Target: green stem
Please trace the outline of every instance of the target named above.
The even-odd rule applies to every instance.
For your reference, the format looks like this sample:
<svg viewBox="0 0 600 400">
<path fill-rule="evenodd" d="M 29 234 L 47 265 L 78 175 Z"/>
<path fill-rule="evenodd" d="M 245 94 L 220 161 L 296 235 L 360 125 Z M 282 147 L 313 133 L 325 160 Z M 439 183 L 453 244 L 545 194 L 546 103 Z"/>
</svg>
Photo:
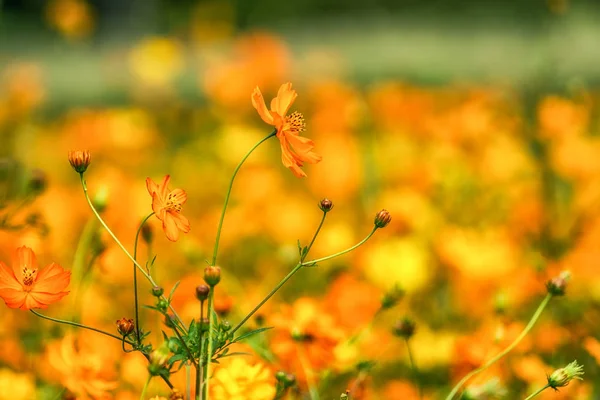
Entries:
<svg viewBox="0 0 600 400">
<path fill-rule="evenodd" d="M 345 250 L 339 252 L 332 255 L 317 259 L 304 262 L 301 263 L 301 266 L 308 266 L 337 257 L 347 253 L 357 248 L 366 242 L 375 232 L 378 228 L 376 225 L 367 237 L 366 237 L 361 241 L 355 245 Z"/>
<path fill-rule="evenodd" d="M 324 223 L 327 213 L 328 212 L 323 212 L 323 215 L 319 225 L 318 226 L 317 230 L 316 230 L 310 243 L 307 247 L 307 248 L 306 252 L 302 255 L 300 262 L 302 263 L 310 251 L 322 227 Z"/>
<path fill-rule="evenodd" d="M 250 318 L 271 298 L 291 277 L 304 266 L 299 262 L 268 294 L 258 305 L 254 307 L 252 311 L 243 318 L 241 322 L 236 325 L 232 330 L 233 335 L 237 330 L 241 328 L 246 321 Z"/>
<path fill-rule="evenodd" d="M 141 393 L 140 400 L 145 400 L 146 392 L 147 390 L 152 377 L 153 376 L 149 375 L 147 380 L 146 381 L 146 382 Z"/>
<path fill-rule="evenodd" d="M 77 283 L 77 289 L 73 297 L 72 308 L 72 315 L 73 319 L 78 319 L 80 311 L 78 306 L 81 302 L 80 299 L 84 278 L 86 274 L 85 267 L 85 256 L 90 248 L 94 232 L 95 232 L 97 223 L 95 218 L 90 218 L 85 225 L 80 236 L 76 249 L 71 270 L 72 272 L 72 282 Z"/>
<path fill-rule="evenodd" d="M 415 379 L 417 386 L 419 395 L 419 399 L 422 399 L 423 397 L 422 389 L 418 370 L 413 356 L 411 347 L 408 339 L 405 339 L 406 346 L 413 375 L 414 380 Z"/>
<path fill-rule="evenodd" d="M 196 371 L 196 396 L 197 400 L 203 400 L 203 388 L 202 384 L 203 370 L 203 364 L 202 357 L 204 352 L 203 323 L 204 318 L 203 307 L 204 302 L 203 299 L 200 303 L 200 316 L 198 334 L 198 342 L 200 345 L 200 349 L 198 357 L 199 361 L 197 370 Z"/>
<path fill-rule="evenodd" d="M 138 343 L 141 343 L 141 337 L 139 319 L 138 289 L 137 284 L 137 268 L 134 262 L 133 269 L 134 298 L 135 314 L 135 320 L 136 336 Z M 135 236 L 133 258 L 137 262 L 137 250 L 139 237 L 141 230 L 150 217 L 154 215 L 154 211 L 147 216 L 143 220 L 140 224 L 138 228 Z"/>
<path fill-rule="evenodd" d="M 92 211 L 101 224 L 120 248 L 150 283 L 153 287 L 158 286 L 151 276 L 147 273 L 141 265 L 137 262 L 112 231 L 107 225 L 98 212 L 94 206 L 89 196 L 87 186 L 85 181 L 83 177 L 83 173 L 80 173 L 80 179 L 84 193 L 86 199 Z M 169 307 L 183 327 L 185 333 L 185 326 L 176 312 L 166 297 L 163 294 L 160 298 L 168 302 Z"/>
<path fill-rule="evenodd" d="M 187 353 L 191 363 L 195 366 L 197 366 L 195 361 L 195 357 L 179 332 L 177 328 L 176 323 L 168 314 L 165 314 L 165 317 L 168 318 L 173 326 L 172 330 L 174 331 L 182 344 Z"/>
<path fill-rule="evenodd" d="M 212 266 L 216 265 L 219 244 L 222 227 L 232 188 L 235 178 L 242 165 L 257 147 L 270 138 L 276 135 L 277 131 L 275 130 L 252 147 L 249 152 L 245 155 L 235 169 L 231 179 L 229 185 L 223 206 L 217 230 L 213 253 L 212 262 L 211 264 Z"/>
<path fill-rule="evenodd" d="M 191 367 L 190 363 L 186 363 L 185 367 L 186 371 L 186 397 L 187 399 L 191 399 Z"/>
<path fill-rule="evenodd" d="M 460 389 L 470 378 L 478 373 L 483 371 L 499 360 L 511 351 L 529 332 L 535 324 L 552 297 L 552 294 L 547 294 L 540 304 L 529 322 L 525 328 L 521 333 L 510 345 L 497 355 L 478 368 L 472 371 L 462 378 L 454 387 L 450 393 L 445 400 L 449 400 L 453 399 Z"/>
<path fill-rule="evenodd" d="M 550 387 L 549 385 L 545 385 L 545 386 L 541 388 L 532 394 L 528 396 L 525 400 L 528 400 L 532 399 L 549 387 Z"/>
<path fill-rule="evenodd" d="M 211 285 L 208 300 L 208 306 L 207 311 L 209 315 L 208 343 L 206 365 L 205 389 L 205 400 L 209 400 L 209 391 L 210 369 L 212 359 L 213 343 L 213 332 L 214 320 L 213 316 L 214 298 L 214 291 L 215 287 Z"/>
<path fill-rule="evenodd" d="M 136 344 L 128 340 L 124 340 L 123 338 L 102 330 L 95 328 L 82 324 L 75 322 L 58 319 L 44 315 L 39 313 L 33 309 L 30 309 L 31 312 L 37 316 L 42 318 L 48 320 L 58 323 L 72 326 L 86 329 L 91 330 L 116 339 L 120 342 L 125 342 L 133 346 Z"/>
</svg>

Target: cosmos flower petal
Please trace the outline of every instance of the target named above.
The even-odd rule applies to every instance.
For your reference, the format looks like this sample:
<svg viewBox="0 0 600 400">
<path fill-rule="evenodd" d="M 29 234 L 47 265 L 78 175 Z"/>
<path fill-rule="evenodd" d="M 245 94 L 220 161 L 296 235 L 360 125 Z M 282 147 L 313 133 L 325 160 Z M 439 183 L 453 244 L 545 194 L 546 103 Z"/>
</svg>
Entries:
<svg viewBox="0 0 600 400">
<path fill-rule="evenodd" d="M 296 135 L 292 133 L 285 133 L 286 140 L 291 146 L 294 152 L 298 157 L 298 158 L 304 162 L 307 162 L 311 164 L 315 164 L 321 161 L 322 157 L 316 153 L 311 150 L 314 148 L 314 142 L 307 138 Z"/>
<path fill-rule="evenodd" d="M 178 229 L 187 234 L 190 230 L 190 224 L 188 219 L 184 216 L 179 213 L 172 213 L 173 220 L 174 220 Z"/>
<path fill-rule="evenodd" d="M 64 292 L 52 293 L 32 291 L 29 294 L 28 298 L 31 298 L 30 303 L 36 302 L 35 303 L 36 306 L 31 308 L 46 308 L 46 304 L 51 304 L 57 302 L 69 293 L 68 291 Z"/>
<path fill-rule="evenodd" d="M 9 308 L 19 308 L 24 305 L 27 295 L 27 293 L 22 290 L 8 289 L 0 290 L 0 296 L 4 301 Z"/>
<path fill-rule="evenodd" d="M 172 214 L 167 212 L 163 219 L 163 229 L 166 235 L 169 240 L 174 242 L 178 240 L 179 236 L 179 230 L 176 223 L 175 219 Z"/>
<path fill-rule="evenodd" d="M 156 192 L 158 191 L 158 186 L 152 179 L 148 177 L 146 180 L 146 184 L 147 188 L 148 191 L 151 196 Z"/>
<path fill-rule="evenodd" d="M 271 105 L 271 111 L 283 117 L 287 114 L 291 106 L 297 97 L 296 91 L 292 89 L 292 83 L 286 83 L 281 86 L 276 97 L 272 100 Z"/>
<path fill-rule="evenodd" d="M 34 285 L 34 291 L 39 292 L 55 293 L 63 291 L 70 283 L 71 271 L 65 271 L 62 267 L 55 263 L 52 264 L 40 271 L 37 276 Z"/>
<path fill-rule="evenodd" d="M 275 122 L 273 116 L 266 106 L 263 95 L 258 87 L 256 87 L 253 92 L 251 97 L 253 105 L 264 122 L 270 125 L 275 125 Z"/>
<path fill-rule="evenodd" d="M 24 246 L 20 246 L 13 255 L 13 269 L 15 273 L 16 278 L 21 282 L 23 281 L 23 267 L 32 270 L 37 269 L 37 260 L 35 255 L 31 248 Z"/>
<path fill-rule="evenodd" d="M 171 201 L 172 201 L 177 204 L 182 205 L 187 201 L 187 195 L 185 191 L 181 189 L 175 189 L 169 193 L 170 198 L 171 196 Z"/>
<path fill-rule="evenodd" d="M 23 287 L 21 285 L 15 276 L 14 272 L 2 262 L 0 262 L 0 290 L 5 289 L 12 289 L 19 290 Z"/>
</svg>

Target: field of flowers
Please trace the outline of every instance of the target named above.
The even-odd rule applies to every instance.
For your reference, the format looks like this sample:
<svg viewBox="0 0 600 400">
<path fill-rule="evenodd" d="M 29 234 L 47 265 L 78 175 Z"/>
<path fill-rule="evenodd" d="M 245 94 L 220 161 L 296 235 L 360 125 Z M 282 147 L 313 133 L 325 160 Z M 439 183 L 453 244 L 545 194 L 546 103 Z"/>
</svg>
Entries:
<svg viewBox="0 0 600 400">
<path fill-rule="evenodd" d="M 218 7 L 193 15 L 185 30 L 144 37 L 101 67 L 126 94 L 81 104 L 61 102 L 60 91 L 50 85 L 44 63 L 3 57 L 0 66 L 0 304 L 0 400 L 105 399 L 299 400 L 524 399 L 600 399 L 600 92 L 577 81 L 558 87 L 537 81 L 524 85 L 468 83 L 421 84 L 392 77 L 362 81 L 344 73 L 344 61 L 315 50 L 312 60 L 299 60 L 283 38 L 267 30 L 235 30 Z M 94 8 L 85 0 L 53 0 L 46 7 L 42 19 L 62 43 L 77 47 L 94 37 Z M 300 63 L 323 66 L 323 74 L 298 70 Z M 190 64 L 203 66 L 190 80 Z M 95 89 L 74 86 L 67 91 L 77 93 Z"/>
</svg>

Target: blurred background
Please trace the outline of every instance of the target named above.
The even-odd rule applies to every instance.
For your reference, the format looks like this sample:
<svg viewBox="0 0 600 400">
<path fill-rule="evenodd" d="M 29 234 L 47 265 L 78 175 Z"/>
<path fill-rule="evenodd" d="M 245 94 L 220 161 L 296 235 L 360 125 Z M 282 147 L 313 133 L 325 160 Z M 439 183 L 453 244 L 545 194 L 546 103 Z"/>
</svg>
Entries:
<svg viewBox="0 0 600 400">
<path fill-rule="evenodd" d="M 179 280 L 174 303 L 186 322 L 198 317 L 194 290 L 210 257 L 220 209 L 232 171 L 247 151 L 272 130 L 260 120 L 249 99 L 257 85 L 269 101 L 283 82 L 292 82 L 299 96 L 292 109 L 303 113 L 307 121 L 306 136 L 314 140 L 323 162 L 305 167 L 308 177 L 300 181 L 281 165 L 279 145 L 272 138 L 251 156 L 237 177 L 223 231 L 220 260 L 224 275 L 216 300 L 220 315 L 236 324 L 290 269 L 297 258 L 296 241 L 307 244 L 320 220 L 319 200 L 328 196 L 335 205 L 311 253 L 315 259 L 354 245 L 371 230 L 374 213 L 387 207 L 393 222 L 355 252 L 298 273 L 250 324 L 276 327 L 251 345 L 254 355 L 236 367 L 238 372 L 259 365 L 267 372 L 265 382 L 274 384 L 273 371 L 282 370 L 296 375 L 300 399 L 314 386 L 326 400 L 351 388 L 353 399 L 418 399 L 420 386 L 426 399 L 443 398 L 459 378 L 498 352 L 518 335 L 545 294 L 544 281 L 567 269 L 574 275 L 565 297 L 554 299 L 530 336 L 504 361 L 471 383 L 486 394 L 509 399 L 522 398 L 546 383 L 546 375 L 576 359 L 585 366 L 585 380 L 538 396 L 543 399 L 600 399 L 599 299 L 600 179 L 600 3 L 593 0 L 476 1 L 472 0 L 275 1 L 107 0 L 0 0 L 0 260 L 9 265 L 15 248 L 24 244 L 35 249 L 41 267 L 54 261 L 73 272 L 70 295 L 46 313 L 116 332 L 115 319 L 132 316 L 131 265 L 92 217 L 66 155 L 70 149 L 90 149 L 93 161 L 86 175 L 92 197 L 105 207 L 104 218 L 130 250 L 140 221 L 152 211 L 144 179 L 160 180 L 170 173 L 172 188 L 183 188 L 189 195 L 183 213 L 191 220 L 191 232 L 173 244 L 164 237 L 158 220 L 152 219 L 153 241 L 139 245 L 143 262 L 157 256 L 152 275 L 168 290 Z M 122 354 L 120 344 L 94 334 L 67 329 L 5 306 L 0 307 L 0 399 L 112 398 L 137 399 L 146 378 L 146 360 L 137 353 Z M 416 321 L 417 331 L 410 341 L 418 372 L 411 370 L 406 345 L 393 329 L 404 315 Z M 381 312 L 380 299 L 397 285 L 406 293 L 398 306 Z M 145 309 L 141 317 L 155 344 L 160 342 L 161 320 Z M 148 394 L 168 395 L 165 384 L 154 379 Z M 249 385 L 234 377 L 214 384 L 228 388 Z M 153 302 L 146 282 L 140 283 L 145 305 Z M 310 343 L 297 342 L 298 332 L 312 338 Z M 183 390 L 183 370 L 173 380 Z"/>
</svg>

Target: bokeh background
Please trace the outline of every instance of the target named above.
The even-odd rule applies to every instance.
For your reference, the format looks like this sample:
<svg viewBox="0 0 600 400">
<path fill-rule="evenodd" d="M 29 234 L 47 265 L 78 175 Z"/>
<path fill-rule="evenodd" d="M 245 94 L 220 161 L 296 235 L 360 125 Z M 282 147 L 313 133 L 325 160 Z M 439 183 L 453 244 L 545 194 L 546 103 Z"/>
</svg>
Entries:
<svg viewBox="0 0 600 400">
<path fill-rule="evenodd" d="M 373 215 L 383 207 L 392 212 L 393 222 L 355 252 L 301 272 L 262 310 L 259 322 L 276 328 L 252 344 L 254 356 L 224 366 L 244 374 L 256 365 L 268 372 L 263 380 L 272 384 L 274 371 L 282 369 L 297 376 L 302 397 L 308 386 L 318 387 L 322 399 L 333 399 L 350 387 L 356 399 L 417 399 L 419 384 L 428 399 L 442 398 L 460 377 L 483 362 L 516 337 L 545 293 L 544 281 L 566 269 L 574 275 L 565 297 L 554 299 L 530 336 L 504 361 L 472 382 L 479 385 L 496 376 L 506 389 L 504 399 L 521 398 L 546 383 L 546 375 L 576 359 L 585 366 L 585 380 L 538 396 L 543 399 L 600 399 L 599 259 L 600 227 L 600 24 L 600 3 L 592 0 L 487 1 L 457 0 L 300 1 L 0 0 L 0 260 L 9 263 L 14 249 L 25 244 L 35 249 L 42 267 L 54 261 L 74 271 L 70 295 L 47 311 L 50 316 L 80 321 L 115 333 L 115 319 L 132 316 L 131 264 L 93 219 L 66 156 L 70 149 L 90 149 L 93 161 L 86 177 L 93 198 L 106 204 L 104 218 L 130 249 L 139 221 L 152 210 L 144 179 L 172 175 L 172 186 L 185 189 L 190 199 L 183 209 L 193 228 L 176 243 L 168 242 L 153 219 L 154 242 L 140 245 L 143 261 L 157 255 L 153 275 L 168 290 L 181 280 L 174 302 L 184 319 L 198 318 L 194 291 L 212 247 L 219 213 L 231 172 L 251 146 L 270 132 L 250 104 L 250 94 L 257 84 L 269 99 L 283 82 L 291 81 L 300 95 L 293 108 L 306 116 L 307 132 L 324 161 L 305 167 L 308 177 L 300 181 L 281 165 L 279 147 L 274 139 L 261 146 L 245 164 L 236 181 L 222 236 L 220 263 L 224 274 L 217 298 L 218 311 L 235 324 L 295 265 L 297 240 L 307 244 L 320 219 L 319 200 L 328 196 L 335 204 L 311 254 L 318 258 L 353 245 L 371 231 Z M 112 398 L 137 399 L 146 378 L 146 361 L 138 354 L 123 354 L 118 342 L 43 321 L 27 312 L 0 307 L 0 399 Z M 395 322 L 406 315 L 417 322 L 417 332 L 410 341 L 419 373 L 411 371 L 404 341 L 392 334 Z M 407 293 L 397 307 L 377 314 L 382 296 L 397 284 Z M 143 322 L 159 343 L 161 319 L 143 310 Z M 157 380 L 151 383 L 149 395 L 168 394 L 165 384 Z M 225 387 L 245 384 L 232 376 L 217 383 Z M 311 336 L 311 343 L 298 343 L 291 338 L 299 332 Z M 151 304 L 148 285 L 142 281 L 143 302 Z M 183 389 L 183 370 L 173 381 Z"/>
</svg>

